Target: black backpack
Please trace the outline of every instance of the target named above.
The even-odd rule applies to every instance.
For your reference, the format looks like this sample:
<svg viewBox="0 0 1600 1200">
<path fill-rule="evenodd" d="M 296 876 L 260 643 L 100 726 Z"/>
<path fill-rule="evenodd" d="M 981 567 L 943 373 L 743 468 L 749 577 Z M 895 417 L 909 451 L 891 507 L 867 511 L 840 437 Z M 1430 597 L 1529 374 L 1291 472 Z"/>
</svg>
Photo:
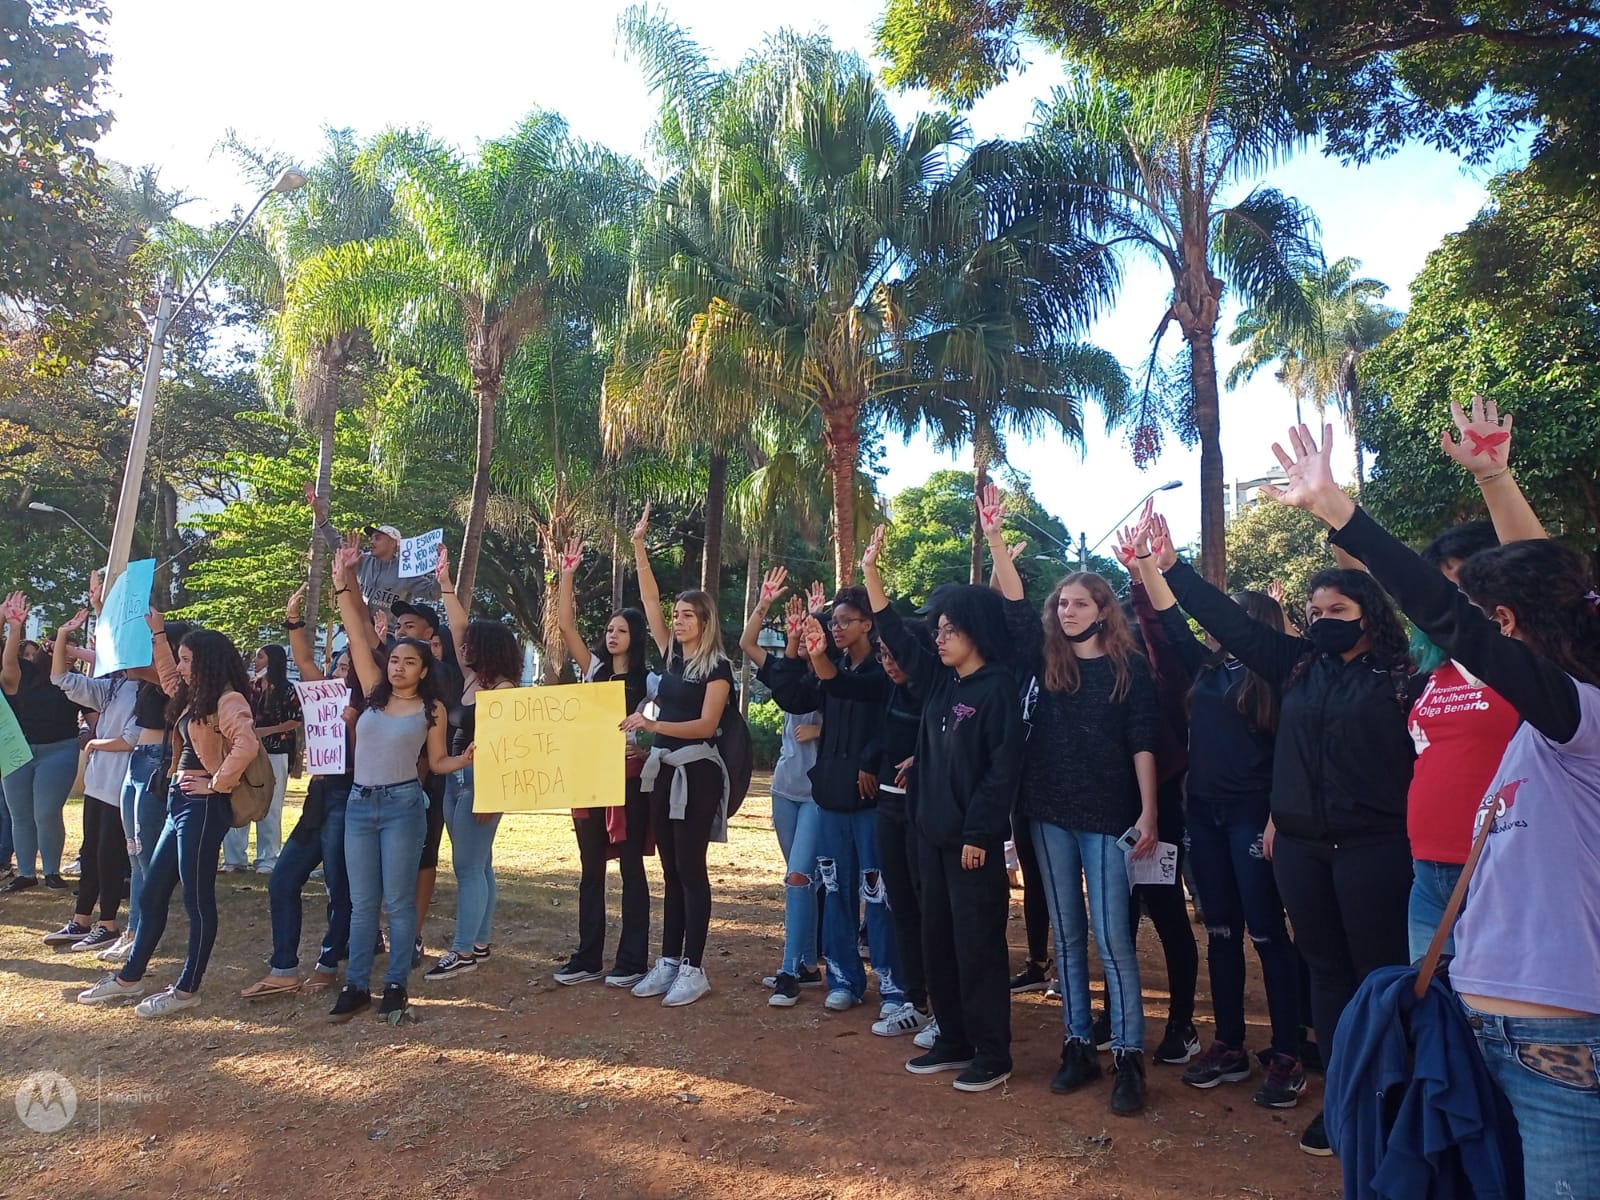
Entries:
<svg viewBox="0 0 1600 1200">
<path fill-rule="evenodd" d="M 726 816 L 731 819 L 739 810 L 748 793 L 754 771 L 755 760 L 753 743 L 747 722 L 740 713 L 736 696 L 731 695 L 715 738 L 715 745 L 727 771 L 729 790 Z"/>
</svg>

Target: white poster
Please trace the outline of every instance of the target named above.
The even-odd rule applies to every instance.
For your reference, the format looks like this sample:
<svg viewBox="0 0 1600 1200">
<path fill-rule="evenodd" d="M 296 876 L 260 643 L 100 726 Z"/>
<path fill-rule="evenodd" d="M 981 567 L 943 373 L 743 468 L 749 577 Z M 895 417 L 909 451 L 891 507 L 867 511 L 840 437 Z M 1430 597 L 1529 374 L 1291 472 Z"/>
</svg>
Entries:
<svg viewBox="0 0 1600 1200">
<path fill-rule="evenodd" d="M 1126 856 L 1130 889 L 1138 885 L 1170 885 L 1175 883 L 1177 878 L 1177 861 L 1178 847 L 1173 843 L 1158 842 L 1154 852 L 1142 858 L 1134 858 L 1130 851 Z"/>
<path fill-rule="evenodd" d="M 306 770 L 313 775 L 340 775 L 346 772 L 346 726 L 343 716 L 350 699 L 348 686 L 341 681 L 325 680 L 295 683 L 302 709 L 306 749 Z"/>
<path fill-rule="evenodd" d="M 443 529 L 439 528 L 415 536 L 401 539 L 398 554 L 398 574 L 400 578 L 414 578 L 433 574 L 438 561 L 438 550 L 443 542 Z"/>
</svg>

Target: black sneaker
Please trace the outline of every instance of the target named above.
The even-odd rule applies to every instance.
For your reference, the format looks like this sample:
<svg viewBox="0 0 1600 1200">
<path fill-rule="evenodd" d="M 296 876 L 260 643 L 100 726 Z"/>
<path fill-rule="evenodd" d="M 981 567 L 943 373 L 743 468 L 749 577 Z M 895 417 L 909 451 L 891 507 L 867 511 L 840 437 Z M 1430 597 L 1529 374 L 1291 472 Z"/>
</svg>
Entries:
<svg viewBox="0 0 1600 1200">
<path fill-rule="evenodd" d="M 65 879 L 59 874 L 47 874 L 44 878 L 44 883 L 47 888 L 54 890 L 66 890 L 70 887 Z"/>
<path fill-rule="evenodd" d="M 1102 1070 L 1094 1051 L 1087 1043 L 1077 1040 L 1067 1040 L 1063 1046 L 1060 1068 L 1050 1082 L 1050 1090 L 1056 1094 L 1066 1094 L 1101 1076 Z"/>
<path fill-rule="evenodd" d="M 408 1007 L 407 989 L 399 984 L 386 984 L 377 1013 L 378 1018 L 397 1022 Z"/>
<path fill-rule="evenodd" d="M 120 934 L 117 930 L 109 929 L 102 925 L 95 925 L 86 936 L 71 945 L 70 949 L 75 952 L 91 951 L 96 952 L 119 940 Z"/>
<path fill-rule="evenodd" d="M 973 1065 L 973 1058 L 969 1055 L 963 1055 L 956 1051 L 943 1048 L 936 1043 L 933 1049 L 906 1062 L 905 1067 L 908 1072 L 921 1075 L 933 1074 L 949 1071 L 962 1072 Z"/>
<path fill-rule="evenodd" d="M 1030 960 L 1026 964 L 1022 971 L 1012 977 L 1009 985 L 1011 993 L 1021 993 L 1046 990 L 1048 982 L 1048 964 Z"/>
<path fill-rule="evenodd" d="M 447 951 L 434 966 L 423 975 L 424 980 L 437 981 L 473 971 L 477 966 L 475 953 L 459 954 L 453 951 Z"/>
<path fill-rule="evenodd" d="M 1255 1103 L 1263 1107 L 1284 1109 L 1296 1107 L 1300 1096 L 1307 1090 L 1307 1082 L 1304 1070 L 1299 1062 L 1287 1054 L 1273 1054 L 1269 1060 L 1266 1080 L 1253 1097 Z"/>
<path fill-rule="evenodd" d="M 1114 1037 L 1108 1010 L 1101 1010 L 1094 1021 L 1091 1034 L 1091 1040 L 1096 1049 L 1102 1051 L 1111 1049 L 1114 1041 Z"/>
<path fill-rule="evenodd" d="M 485 960 L 491 957 L 491 945 L 487 943 L 483 944 L 474 944 L 472 951 L 473 957 L 476 959 Z"/>
<path fill-rule="evenodd" d="M 556 982 L 565 985 L 573 985 L 603 978 L 603 971 L 597 967 L 590 968 L 578 963 L 574 960 L 569 960 L 566 964 L 553 973 L 553 977 Z"/>
<path fill-rule="evenodd" d="M 1333 1153 L 1325 1129 L 1323 1113 L 1319 1111 L 1301 1137 L 1299 1145 L 1303 1152 L 1316 1157 L 1331 1157 Z"/>
<path fill-rule="evenodd" d="M 43 943 L 47 946 L 62 948 L 71 946 L 85 937 L 89 934 L 91 927 L 72 920 L 58 930 L 43 936 Z"/>
<path fill-rule="evenodd" d="M 824 977 L 820 968 L 802 965 L 798 973 L 795 977 L 800 988 L 820 988 L 824 982 Z M 763 977 L 763 986 L 770 989 L 776 986 L 777 974 Z"/>
<path fill-rule="evenodd" d="M 1226 1082 L 1237 1082 L 1247 1079 L 1251 1075 L 1252 1068 L 1249 1056 L 1243 1049 L 1217 1041 L 1212 1043 L 1205 1053 L 1187 1067 L 1182 1076 L 1182 1083 L 1198 1089 L 1208 1090 Z"/>
<path fill-rule="evenodd" d="M 1147 1091 L 1144 1057 L 1140 1051 L 1118 1051 L 1114 1057 L 1114 1080 L 1110 1105 L 1112 1113 L 1119 1116 L 1132 1116 L 1144 1110 Z"/>
<path fill-rule="evenodd" d="M 1005 1083 L 1011 1077 L 1011 1067 L 982 1067 L 974 1065 L 963 1070 L 953 1082 L 953 1087 L 957 1090 L 976 1093 L 986 1091 Z"/>
<path fill-rule="evenodd" d="M 800 985 L 796 976 L 781 971 L 774 979 L 771 996 L 768 1001 L 769 1006 L 778 1007 L 791 1007 L 797 1003 L 800 995 Z"/>
<path fill-rule="evenodd" d="M 347 983 L 340 990 L 334 1006 L 330 1012 L 330 1020 L 337 1022 L 348 1021 L 358 1013 L 365 1010 L 371 1006 L 371 996 L 369 991 Z"/>
<path fill-rule="evenodd" d="M 1199 1054 L 1201 1049 L 1197 1033 L 1193 1024 L 1182 1027 L 1168 1026 L 1164 1038 L 1153 1055 L 1157 1062 L 1169 1065 L 1183 1065 Z"/>
<path fill-rule="evenodd" d="M 16 894 L 38 886 L 38 881 L 35 877 L 17 876 L 0 888 L 0 894 Z"/>
</svg>

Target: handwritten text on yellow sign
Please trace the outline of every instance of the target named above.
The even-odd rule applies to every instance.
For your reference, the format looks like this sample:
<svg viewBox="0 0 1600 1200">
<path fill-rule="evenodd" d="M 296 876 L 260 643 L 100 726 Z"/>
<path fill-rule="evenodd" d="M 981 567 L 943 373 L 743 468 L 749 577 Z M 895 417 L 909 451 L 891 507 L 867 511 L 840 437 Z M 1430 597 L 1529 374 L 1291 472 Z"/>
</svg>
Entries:
<svg viewBox="0 0 1600 1200">
<path fill-rule="evenodd" d="M 532 812 L 621 805 L 624 801 L 625 736 L 618 727 L 626 715 L 625 688 L 620 682 L 481 691 L 477 696 L 474 812 Z"/>
</svg>

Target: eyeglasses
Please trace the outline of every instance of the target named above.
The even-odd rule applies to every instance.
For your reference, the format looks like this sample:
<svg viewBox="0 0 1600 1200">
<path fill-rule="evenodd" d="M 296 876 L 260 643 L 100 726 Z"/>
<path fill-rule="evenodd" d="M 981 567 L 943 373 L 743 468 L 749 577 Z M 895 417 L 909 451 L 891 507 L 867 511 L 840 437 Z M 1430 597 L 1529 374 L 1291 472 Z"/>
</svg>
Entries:
<svg viewBox="0 0 1600 1200">
<path fill-rule="evenodd" d="M 866 620 L 863 618 L 852 618 L 841 620 L 835 618 L 830 621 L 830 628 L 834 630 L 841 630 L 849 628 L 851 625 Z"/>
<path fill-rule="evenodd" d="M 935 638 L 936 642 L 943 642 L 951 638 L 964 636 L 962 631 L 954 627 L 941 625 L 935 632 Z"/>
</svg>

